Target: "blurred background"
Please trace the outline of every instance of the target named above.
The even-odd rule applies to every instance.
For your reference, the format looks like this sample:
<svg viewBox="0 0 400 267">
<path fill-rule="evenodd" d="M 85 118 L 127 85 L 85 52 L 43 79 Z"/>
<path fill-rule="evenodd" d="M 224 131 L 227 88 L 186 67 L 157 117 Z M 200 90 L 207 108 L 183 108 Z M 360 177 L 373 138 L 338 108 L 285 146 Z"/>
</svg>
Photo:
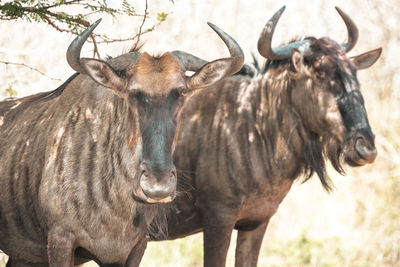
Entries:
<svg viewBox="0 0 400 267">
<path fill-rule="evenodd" d="M 328 36 L 342 43 L 347 36 L 346 27 L 334 8 L 338 6 L 352 17 L 359 29 L 360 34 L 358 43 L 349 55 L 356 55 L 383 46 L 383 54 L 376 64 L 358 74 L 371 126 L 375 134 L 378 157 L 374 164 L 360 168 L 347 168 L 347 176 L 340 176 L 330 168 L 329 172 L 336 188 L 330 195 L 324 191 L 317 179 L 312 179 L 303 185 L 299 182 L 294 185 L 270 223 L 265 235 L 258 266 L 400 266 L 400 74 L 398 70 L 400 59 L 400 2 L 396 0 L 377 1 L 367 0 L 310 0 L 306 1 L 256 0 L 227 0 L 209 1 L 187 0 L 151 0 L 148 4 L 149 19 L 145 22 L 144 28 L 149 28 L 157 23 L 157 13 L 164 12 L 167 16 L 165 21 L 141 38 L 144 43 L 143 51 L 155 54 L 177 49 L 186 51 L 208 60 L 229 55 L 222 42 L 205 22 L 211 21 L 234 37 L 245 52 L 247 62 L 251 61 L 252 52 L 259 58 L 256 47 L 259 35 L 265 23 L 282 5 L 286 5 L 286 9 L 279 22 L 274 35 L 273 46 L 300 36 Z M 14 90 L 20 97 L 35 93 L 54 89 L 74 73 L 65 60 L 65 52 L 74 36 L 59 32 L 45 24 L 20 21 L 0 21 L 0 61 L 22 62 L 45 73 L 48 77 L 24 67 L 0 64 L 0 97 L 5 98 Z M 150 243 L 140 266 L 168 266 L 181 267 L 202 266 L 202 233 L 183 239 L 165 242 Z M 118 16 L 114 18 L 105 17 L 95 32 L 121 38 L 136 35 L 142 18 Z M 134 42 L 99 44 L 99 50 L 102 57 L 119 55 L 128 51 Z M 235 233 L 232 238 L 227 266 L 234 266 Z M 145 1 L 129 1 L 139 12 L 144 10 Z M 82 55 L 92 56 L 93 47 L 85 45 Z M 108 0 L 107 5 L 118 7 L 122 1 Z M 5 266 L 6 256 L 0 253 L 0 266 Z"/>
</svg>

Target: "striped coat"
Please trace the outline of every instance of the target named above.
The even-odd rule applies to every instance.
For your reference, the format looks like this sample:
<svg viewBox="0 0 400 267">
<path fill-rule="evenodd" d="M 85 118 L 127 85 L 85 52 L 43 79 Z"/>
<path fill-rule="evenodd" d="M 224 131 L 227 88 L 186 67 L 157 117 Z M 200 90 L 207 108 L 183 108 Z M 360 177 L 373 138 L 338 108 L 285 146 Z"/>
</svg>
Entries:
<svg viewBox="0 0 400 267">
<path fill-rule="evenodd" d="M 146 234 L 148 226 L 156 213 L 156 206 L 148 203 L 168 202 L 174 199 L 177 178 L 172 156 L 176 141 L 176 131 L 182 106 L 194 90 L 204 88 L 239 70 L 243 63 L 243 52 L 232 38 L 214 25 L 210 25 L 228 46 L 231 56 L 207 63 L 194 56 L 180 51 L 168 52 L 156 57 L 134 51 L 106 61 L 79 57 L 81 47 L 99 21 L 92 25 L 73 41 L 67 52 L 67 59 L 71 67 L 79 73 L 74 75 L 56 90 L 19 99 L 0 102 L 0 189 L 0 249 L 10 256 L 7 266 L 36 266 L 69 267 L 92 259 L 105 264 L 131 265 L 140 260 L 146 246 Z M 186 70 L 196 71 L 191 77 L 184 76 Z"/>
<path fill-rule="evenodd" d="M 377 153 L 356 74 L 357 70 L 371 66 L 380 57 L 381 49 L 373 50 L 353 58 L 348 58 L 346 53 L 353 44 L 341 45 L 328 37 L 318 38 L 309 38 L 277 48 L 270 47 L 273 32 L 278 18 L 284 9 L 280 9 L 268 22 L 259 39 L 259 52 L 268 60 L 265 67 L 254 76 L 239 76 L 227 78 L 193 96 L 185 106 L 182 115 L 177 147 L 174 156 L 174 161 L 178 170 L 178 187 L 183 192 L 176 199 L 161 210 L 153 222 L 150 230 L 151 240 L 177 239 L 197 232 L 204 231 L 204 266 L 224 267 L 233 229 L 238 229 L 235 266 L 256 266 L 263 237 L 269 221 L 290 189 L 293 181 L 303 176 L 306 180 L 316 173 L 325 189 L 330 190 L 331 184 L 325 169 L 326 161 L 330 161 L 338 172 L 343 173 L 342 161 L 351 166 L 361 166 L 374 161 Z M 341 14 L 349 28 L 349 39 L 354 41 L 357 35 L 355 27 L 346 14 Z M 160 226 L 168 225 L 161 231 Z"/>
</svg>

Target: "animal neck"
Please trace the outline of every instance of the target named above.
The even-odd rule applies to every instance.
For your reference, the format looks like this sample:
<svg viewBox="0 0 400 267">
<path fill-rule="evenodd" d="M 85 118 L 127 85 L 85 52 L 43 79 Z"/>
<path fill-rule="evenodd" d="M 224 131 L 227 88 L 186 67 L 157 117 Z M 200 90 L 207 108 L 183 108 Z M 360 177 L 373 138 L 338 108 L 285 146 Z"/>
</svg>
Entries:
<svg viewBox="0 0 400 267">
<path fill-rule="evenodd" d="M 114 94 L 108 89 L 97 88 L 94 90 L 87 88 L 88 93 L 83 98 L 78 101 L 78 109 L 86 108 L 86 110 L 80 113 L 85 118 L 80 118 L 81 127 L 85 129 L 85 138 L 89 139 L 89 143 L 94 147 L 95 155 L 98 160 L 97 165 L 102 166 L 94 171 L 93 180 L 93 184 L 98 188 L 97 192 L 104 192 L 95 196 L 103 199 L 102 204 L 112 206 L 116 216 L 130 221 L 136 212 L 135 203 L 132 197 L 132 189 L 134 188 L 135 176 L 138 169 L 138 161 L 134 156 L 128 144 L 129 139 L 130 127 L 128 113 L 128 105 L 125 100 Z M 95 182 L 101 180 L 101 183 Z"/>
<path fill-rule="evenodd" d="M 267 71 L 265 74 L 254 80 L 256 84 L 252 87 L 256 89 L 251 100 L 253 106 L 251 114 L 255 114 L 255 124 L 260 136 L 262 137 L 268 157 L 266 157 L 267 163 L 271 171 L 270 175 L 295 179 L 302 173 L 311 174 L 319 167 L 313 168 L 318 164 L 322 164 L 318 173 L 323 176 L 325 172 L 321 146 L 319 138 L 314 134 L 305 128 L 300 117 L 292 105 L 291 100 L 291 89 L 296 81 L 289 77 L 285 66 L 285 70 L 275 68 Z"/>
<path fill-rule="evenodd" d="M 114 97 L 112 107 L 110 107 L 111 119 L 109 123 L 107 131 L 110 133 L 108 137 L 110 145 L 109 149 L 110 149 L 114 157 L 121 157 L 118 160 L 120 165 L 124 165 L 132 178 L 135 174 L 139 164 L 140 159 L 140 155 L 136 152 L 141 145 L 138 137 L 136 123 L 137 118 L 131 111 L 126 101 L 118 97 Z"/>
</svg>

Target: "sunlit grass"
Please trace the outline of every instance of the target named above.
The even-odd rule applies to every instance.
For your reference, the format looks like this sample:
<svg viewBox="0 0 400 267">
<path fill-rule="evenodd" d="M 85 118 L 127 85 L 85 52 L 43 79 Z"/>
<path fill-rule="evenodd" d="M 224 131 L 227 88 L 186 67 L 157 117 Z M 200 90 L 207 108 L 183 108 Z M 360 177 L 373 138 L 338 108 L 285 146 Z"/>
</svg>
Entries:
<svg viewBox="0 0 400 267">
<path fill-rule="evenodd" d="M 201 267 L 203 260 L 203 249 L 202 234 L 196 234 L 198 235 L 191 236 L 187 238 L 173 241 L 165 241 L 157 243 L 153 242 L 149 243 L 146 251 L 146 255 L 142 261 L 141 266 L 157 266 L 180 267 L 192 266 L 195 267 Z"/>
<path fill-rule="evenodd" d="M 0 253 L 0 266 L 5 266 L 6 263 L 8 258 L 5 254 Z"/>
</svg>

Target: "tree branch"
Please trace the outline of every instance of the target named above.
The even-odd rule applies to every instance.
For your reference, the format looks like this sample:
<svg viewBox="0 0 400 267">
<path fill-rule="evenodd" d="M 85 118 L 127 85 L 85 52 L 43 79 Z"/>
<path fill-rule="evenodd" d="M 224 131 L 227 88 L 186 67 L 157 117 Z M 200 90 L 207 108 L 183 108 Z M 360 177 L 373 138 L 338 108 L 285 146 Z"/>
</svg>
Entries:
<svg viewBox="0 0 400 267">
<path fill-rule="evenodd" d="M 126 15 L 130 17 L 142 17 L 140 26 L 138 32 L 133 37 L 123 38 L 111 38 L 104 34 L 92 34 L 88 42 L 93 44 L 93 56 L 101 57 L 98 48 L 98 44 L 103 43 L 109 43 L 131 41 L 136 40 L 130 51 L 138 49 L 141 46 L 140 41 L 141 36 L 153 30 L 163 22 L 166 16 L 161 19 L 157 17 L 158 23 L 155 23 L 150 29 L 143 30 L 145 22 L 149 17 L 148 10 L 148 0 L 141 0 L 145 2 L 145 7 L 144 14 L 138 14 L 131 4 L 124 0 L 120 9 L 109 8 L 105 1 L 94 1 L 72 0 L 65 1 L 53 0 L 34 1 L 16 0 L 0 4 L 0 20 L 10 20 L 25 19 L 29 21 L 43 22 L 46 23 L 59 32 L 66 32 L 76 35 L 81 31 L 85 29 L 90 25 L 90 21 L 89 17 L 97 13 L 102 14 L 110 15 L 114 17 L 117 15 Z M 22 66 L 37 72 L 46 77 L 53 80 L 61 80 L 50 77 L 43 72 L 37 69 L 21 63 L 16 63 L 5 61 L 0 61 L 0 64 Z M 75 15 L 71 15 L 67 13 L 59 11 L 63 6 L 69 6 L 70 9 L 77 7 L 81 10 L 86 10 L 86 13 L 82 12 Z"/>
<path fill-rule="evenodd" d="M 142 22 L 139 28 L 139 32 L 136 34 L 134 38 L 138 37 L 137 38 L 136 43 L 134 45 L 130 50 L 131 51 L 137 51 L 139 47 L 140 38 L 142 34 L 142 29 L 145 22 L 147 18 L 148 6 L 148 2 L 149 1 L 145 0 L 145 6 L 144 15 L 142 21 Z"/>
<path fill-rule="evenodd" d="M 10 65 L 22 66 L 24 67 L 39 73 L 40 74 L 52 80 L 59 81 L 61 81 L 61 79 L 55 78 L 53 78 L 49 76 L 43 72 L 36 68 L 32 67 L 29 66 L 23 63 L 17 63 L 6 61 L 0 61 L 0 63 L 7 65 L 5 66 Z"/>
<path fill-rule="evenodd" d="M 45 9 L 48 9 L 60 6 L 61 5 L 69 5 L 78 3 L 82 1 L 83 0 L 71 0 L 73 1 L 69 1 L 61 2 L 51 5 L 45 7 Z"/>
</svg>

